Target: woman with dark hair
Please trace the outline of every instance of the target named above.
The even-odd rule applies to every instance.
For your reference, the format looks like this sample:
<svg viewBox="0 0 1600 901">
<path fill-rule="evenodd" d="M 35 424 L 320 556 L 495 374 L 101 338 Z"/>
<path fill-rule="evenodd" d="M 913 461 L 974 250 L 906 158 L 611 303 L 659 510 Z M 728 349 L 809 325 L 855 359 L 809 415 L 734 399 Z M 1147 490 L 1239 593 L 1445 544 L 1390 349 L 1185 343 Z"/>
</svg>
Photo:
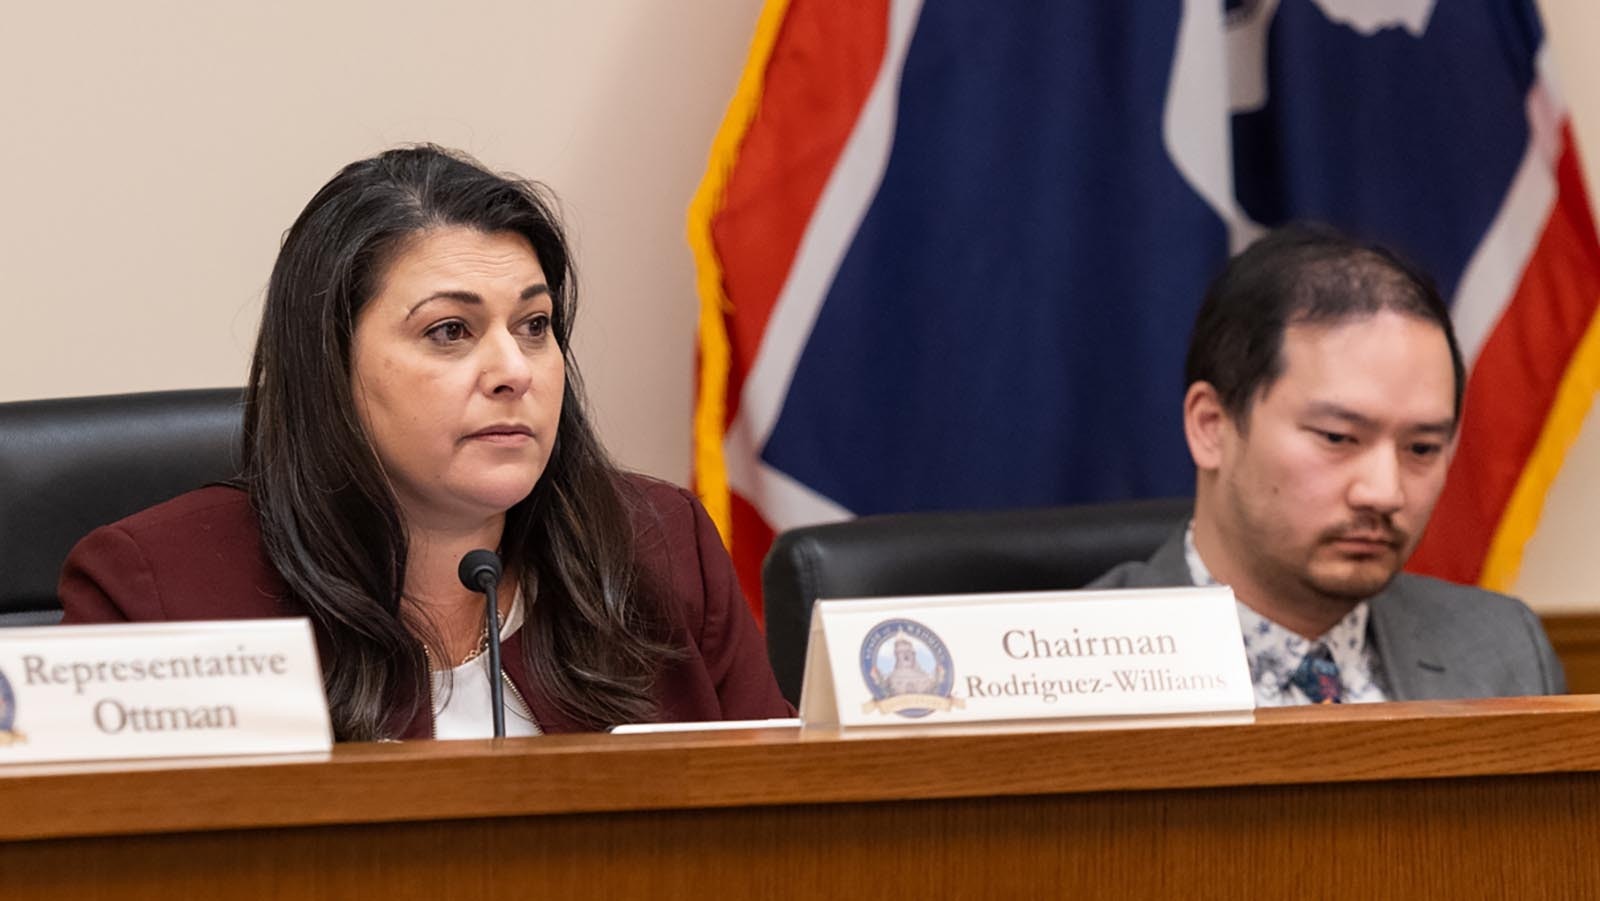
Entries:
<svg viewBox="0 0 1600 901">
<path fill-rule="evenodd" d="M 431 146 L 397 149 L 347 167 L 315 195 L 286 235 L 271 277 L 245 397 L 242 477 L 238 485 L 202 488 L 91 533 L 72 551 L 58 589 L 68 623 L 308 616 L 314 624 L 335 731 L 341 740 L 489 735 L 486 610 L 457 577 L 457 561 L 474 547 L 496 548 L 504 560 L 500 597 L 508 734 L 603 729 L 623 722 L 757 718 L 789 714 L 714 528 L 692 495 L 664 483 L 622 473 L 609 461 L 589 422 L 570 342 L 577 291 L 568 246 L 549 197 L 535 184 L 491 173 L 462 155 Z"/>
</svg>

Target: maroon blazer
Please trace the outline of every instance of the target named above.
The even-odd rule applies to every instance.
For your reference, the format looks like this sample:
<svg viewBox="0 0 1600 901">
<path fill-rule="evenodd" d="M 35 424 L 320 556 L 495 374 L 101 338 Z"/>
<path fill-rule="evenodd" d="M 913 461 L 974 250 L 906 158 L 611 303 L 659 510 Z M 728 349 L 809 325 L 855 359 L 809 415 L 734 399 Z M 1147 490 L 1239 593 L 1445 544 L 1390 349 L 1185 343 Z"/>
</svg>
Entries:
<svg viewBox="0 0 1600 901">
<path fill-rule="evenodd" d="M 79 542 L 65 562 L 58 589 L 67 624 L 130 621 L 173 621 L 306 616 L 306 607 L 291 599 L 282 579 L 266 557 L 256 517 L 243 490 L 217 486 L 193 491 L 93 532 Z M 779 692 L 766 655 L 764 641 L 743 598 L 728 557 L 705 511 L 690 493 L 661 481 L 629 476 L 622 487 L 634 519 L 642 598 L 664 611 L 673 640 L 686 653 L 664 666 L 655 688 L 662 721 L 697 721 L 791 716 L 794 711 Z M 505 670 L 544 732 L 578 732 L 583 728 L 563 715 L 544 687 L 533 683 L 524 665 L 520 629 L 501 645 Z M 392 721 L 390 733 L 409 739 L 432 735 L 432 709 L 423 703 L 412 722 Z M 327 639 L 312 621 L 321 653 L 327 654 Z"/>
</svg>

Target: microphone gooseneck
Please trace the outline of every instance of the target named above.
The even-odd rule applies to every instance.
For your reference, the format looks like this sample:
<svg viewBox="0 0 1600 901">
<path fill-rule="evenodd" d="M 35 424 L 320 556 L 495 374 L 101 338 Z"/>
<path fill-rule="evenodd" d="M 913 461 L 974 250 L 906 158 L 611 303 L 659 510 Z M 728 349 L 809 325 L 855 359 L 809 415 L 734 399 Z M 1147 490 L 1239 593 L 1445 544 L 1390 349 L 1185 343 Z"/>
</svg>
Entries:
<svg viewBox="0 0 1600 901">
<path fill-rule="evenodd" d="M 486 601 L 485 626 L 488 635 L 487 648 L 494 738 L 505 737 L 503 673 L 500 652 L 500 626 L 498 609 L 497 588 L 502 572 L 502 564 L 497 554 L 487 549 L 476 549 L 465 554 L 458 567 L 458 576 L 464 586 L 472 591 L 485 594 Z"/>
</svg>

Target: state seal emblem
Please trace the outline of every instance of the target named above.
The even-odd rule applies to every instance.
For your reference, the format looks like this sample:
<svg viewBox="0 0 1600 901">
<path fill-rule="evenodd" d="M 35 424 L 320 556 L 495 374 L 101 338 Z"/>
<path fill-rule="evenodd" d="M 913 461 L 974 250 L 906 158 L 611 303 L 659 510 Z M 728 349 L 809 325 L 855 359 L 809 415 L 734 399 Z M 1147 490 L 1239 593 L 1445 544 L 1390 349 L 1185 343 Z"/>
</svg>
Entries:
<svg viewBox="0 0 1600 901">
<path fill-rule="evenodd" d="M 3 671 L 0 671 L 0 748 L 26 740 L 24 735 L 14 727 L 17 709 L 14 692 L 11 685 Z"/>
<path fill-rule="evenodd" d="M 953 660 L 944 643 L 931 629 L 913 620 L 898 618 L 884 621 L 870 629 L 861 646 L 860 661 L 862 676 L 874 699 L 864 705 L 864 712 L 874 711 L 912 718 L 924 717 L 933 712 L 964 707 L 964 701 L 951 696 L 954 680 Z"/>
</svg>

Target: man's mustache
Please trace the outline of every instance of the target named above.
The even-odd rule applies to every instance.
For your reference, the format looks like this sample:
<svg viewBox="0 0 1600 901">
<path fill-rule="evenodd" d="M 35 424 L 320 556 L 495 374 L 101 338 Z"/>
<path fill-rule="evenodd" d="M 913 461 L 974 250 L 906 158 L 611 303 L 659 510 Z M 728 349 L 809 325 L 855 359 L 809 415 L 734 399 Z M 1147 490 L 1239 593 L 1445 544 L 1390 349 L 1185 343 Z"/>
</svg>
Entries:
<svg viewBox="0 0 1600 901">
<path fill-rule="evenodd" d="M 1410 536 L 1408 532 L 1397 527 L 1387 518 L 1373 518 L 1359 519 L 1340 524 L 1323 531 L 1319 537 L 1321 543 L 1330 543 L 1343 540 L 1351 540 L 1384 543 L 1396 551 L 1408 545 Z"/>
</svg>

